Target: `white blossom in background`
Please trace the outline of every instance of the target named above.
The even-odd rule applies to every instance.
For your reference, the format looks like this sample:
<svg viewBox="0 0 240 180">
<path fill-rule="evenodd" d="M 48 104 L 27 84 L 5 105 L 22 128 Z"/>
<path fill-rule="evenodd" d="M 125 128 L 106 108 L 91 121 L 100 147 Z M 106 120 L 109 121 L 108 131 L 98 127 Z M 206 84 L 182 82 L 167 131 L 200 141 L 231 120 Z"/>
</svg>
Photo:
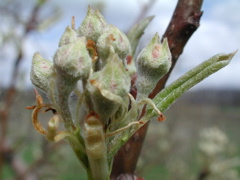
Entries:
<svg viewBox="0 0 240 180">
<path fill-rule="evenodd" d="M 216 127 L 212 127 L 204 129 L 200 132 L 200 134 L 199 149 L 205 154 L 210 157 L 212 157 L 216 155 L 225 151 L 227 147 L 228 141 L 228 139 L 225 133 Z"/>
</svg>

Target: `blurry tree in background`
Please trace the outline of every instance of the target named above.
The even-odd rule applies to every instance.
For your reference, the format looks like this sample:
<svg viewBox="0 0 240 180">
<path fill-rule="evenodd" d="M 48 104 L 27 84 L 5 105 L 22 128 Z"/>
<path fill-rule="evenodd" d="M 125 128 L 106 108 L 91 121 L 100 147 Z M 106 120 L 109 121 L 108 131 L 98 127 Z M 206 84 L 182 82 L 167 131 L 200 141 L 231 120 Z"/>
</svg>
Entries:
<svg viewBox="0 0 240 180">
<path fill-rule="evenodd" d="M 27 179 L 29 178 L 29 170 L 21 159 L 19 159 L 18 154 L 17 144 L 19 143 L 19 139 L 11 139 L 8 137 L 11 132 L 9 132 L 9 126 L 12 120 L 10 114 L 15 113 L 14 106 L 15 101 L 18 94 L 17 85 L 21 79 L 19 72 L 20 66 L 27 50 L 24 45 L 25 40 L 30 33 L 36 32 L 41 29 L 42 30 L 46 29 L 53 25 L 58 20 L 60 16 L 60 10 L 56 7 L 52 7 L 51 12 L 42 14 L 42 10 L 48 5 L 46 0 L 40 0 L 32 1 L 28 2 L 11 0 L 12 1 L 3 1 L 0 3 L 1 23 L 0 35 L 1 51 L 1 61 L 9 60 L 9 56 L 13 62 L 12 73 L 9 77 L 5 76 L 0 79 L 7 78 L 11 79 L 8 88 L 3 92 L 3 86 L 1 89 L 1 98 L 0 121 L 0 134 L 1 132 L 0 141 L 0 177 L 2 176 L 3 170 L 5 164 L 11 167 L 14 173 L 17 178 L 22 176 Z"/>
<path fill-rule="evenodd" d="M 25 5 L 15 0 L 0 2 L 1 25 L 0 32 L 0 42 L 1 50 L 0 61 L 4 61 L 7 56 L 12 57 L 13 64 L 9 87 L 4 90 L 0 86 L 0 178 L 19 179 L 30 179 L 28 180 L 52 178 L 57 179 L 75 179 L 86 179 L 85 175 L 81 174 L 81 167 L 74 158 L 72 153 L 67 153 L 71 150 L 64 151 L 63 142 L 50 144 L 44 139 L 34 136 L 30 129 L 34 129 L 30 123 L 29 114 L 25 115 L 20 114 L 25 105 L 33 102 L 29 95 L 24 96 L 23 93 L 18 91 L 16 86 L 21 80 L 19 69 L 26 51 L 23 44 L 28 35 L 39 30 L 44 30 L 52 26 L 59 18 L 61 13 L 58 7 L 51 7 L 49 13 L 42 13 L 43 9 L 48 6 L 48 0 L 40 0 L 25 2 L 33 4 L 26 6 L 30 9 L 25 9 Z M 239 165 L 239 159 L 237 158 L 226 161 L 217 161 L 225 156 L 223 150 L 216 156 L 207 153 L 211 150 L 205 148 L 219 140 L 219 147 L 226 146 L 228 141 L 226 135 L 215 128 L 201 131 L 200 140 L 198 145 L 202 155 L 202 164 L 195 167 L 199 169 L 193 171 L 196 175 L 190 174 L 191 168 L 179 157 L 175 158 L 171 156 L 178 147 L 177 143 L 171 142 L 170 132 L 171 124 L 164 124 L 158 128 L 159 125 L 152 127 L 150 133 L 151 139 L 147 139 L 148 152 L 144 151 L 142 158 L 140 160 L 138 173 L 144 176 L 144 168 L 148 171 L 147 167 L 148 162 L 154 164 L 151 160 L 158 160 L 156 170 L 166 171 L 172 174 L 165 177 L 168 179 L 191 179 L 198 178 L 199 180 L 210 178 L 220 179 L 218 165 L 224 165 L 228 170 Z M 164 35 L 168 38 L 173 58 L 173 65 L 176 62 L 184 47 L 188 40 L 197 28 L 201 15 L 201 8 L 202 0 L 179 0 L 175 13 Z M 112 177 L 114 179 L 134 179 L 135 168 L 137 164 L 148 126 L 147 124 L 138 134 L 138 138 L 133 137 L 128 144 L 121 149 L 115 159 Z M 137 18 L 137 22 L 142 19 L 154 4 L 157 0 L 149 0 L 148 3 L 140 5 L 142 11 Z M 159 84 L 150 96 L 153 97 L 164 87 L 169 75 L 168 73 Z M 238 179 L 237 171 L 227 171 L 231 175 L 226 175 L 220 178 L 233 177 L 230 179 Z M 104 3 L 100 1 L 93 6 L 99 9 L 104 9 Z M 19 102 L 19 95 L 25 98 L 29 98 L 26 104 Z M 188 34 L 181 34 L 186 28 L 191 30 Z M 33 146 L 27 137 L 27 135 L 32 137 L 31 141 L 35 141 Z M 149 156 L 150 154 L 158 154 L 159 159 L 154 158 L 157 156 Z M 132 151 L 126 151 L 126 146 L 131 147 Z M 208 158 L 212 158 L 212 162 L 207 162 Z M 170 28 L 174 26 L 177 27 L 174 31 Z M 149 174 L 154 174 L 153 167 Z M 65 163 L 59 163 L 58 158 Z M 164 168 L 158 166 L 161 162 Z M 19 127 L 15 125 L 11 126 L 15 122 Z M 155 179 L 156 176 L 148 176 Z M 195 160 L 198 157 L 191 157 Z M 20 127 L 25 122 L 24 127 Z M 69 173 L 64 176 L 64 172 Z M 174 119 L 179 118 L 175 115 Z M 14 54 L 9 55 L 12 51 Z M 156 142 L 159 142 L 156 147 Z M 218 148 L 214 153 L 220 149 Z"/>
</svg>

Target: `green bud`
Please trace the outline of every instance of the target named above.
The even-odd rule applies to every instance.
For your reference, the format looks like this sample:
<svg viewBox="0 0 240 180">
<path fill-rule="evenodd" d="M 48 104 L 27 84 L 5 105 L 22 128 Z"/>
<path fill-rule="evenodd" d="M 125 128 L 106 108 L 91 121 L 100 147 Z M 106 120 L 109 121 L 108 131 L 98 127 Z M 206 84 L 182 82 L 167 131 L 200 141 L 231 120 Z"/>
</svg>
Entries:
<svg viewBox="0 0 240 180">
<path fill-rule="evenodd" d="M 69 26 L 68 25 L 66 29 L 65 30 L 65 31 L 62 36 L 59 42 L 59 47 L 63 46 L 64 45 L 70 44 L 71 43 L 77 39 L 77 35 L 76 31 Z"/>
<path fill-rule="evenodd" d="M 93 112 L 92 112 L 87 115 L 87 116 L 84 122 L 84 130 L 83 132 L 84 142 L 89 163 L 91 170 L 94 171 L 92 180 L 93 179 L 100 179 L 104 180 L 108 179 L 109 171 L 107 153 L 107 149 L 105 139 L 105 135 L 104 128 L 97 114 Z"/>
<path fill-rule="evenodd" d="M 86 118 L 84 124 L 84 137 L 86 149 L 88 156 L 92 158 L 94 160 L 102 158 L 105 154 L 106 150 L 105 138 L 104 137 L 103 126 L 101 122 L 98 118 L 98 115 L 92 112 L 93 113 L 89 113 Z"/>
<path fill-rule="evenodd" d="M 54 141 L 54 139 L 57 134 L 59 123 L 59 116 L 58 114 L 54 114 L 52 118 L 49 120 L 47 128 L 47 132 L 46 136 L 47 140 L 52 141 Z"/>
<path fill-rule="evenodd" d="M 30 77 L 33 84 L 37 87 L 41 89 L 46 92 L 49 90 L 49 85 L 48 83 L 53 71 L 52 72 L 52 67 L 53 63 L 51 61 L 44 59 L 38 52 L 34 54 L 32 62 L 31 73 Z"/>
<path fill-rule="evenodd" d="M 122 32 L 116 27 L 112 25 L 110 25 L 108 31 L 104 33 L 98 38 L 97 43 L 97 48 L 99 57 L 104 61 L 105 59 L 105 62 L 108 57 L 110 52 L 110 47 L 113 47 L 115 51 L 121 59 L 125 59 L 127 55 L 129 55 L 131 51 L 131 46 L 129 41 L 126 35 Z"/>
<path fill-rule="evenodd" d="M 77 30 L 80 36 L 84 36 L 88 38 L 86 39 L 90 39 L 96 42 L 99 36 L 105 32 L 108 25 L 106 21 L 103 16 L 102 16 L 98 10 L 94 10 L 89 7 L 88 10 L 87 14 L 81 25 Z"/>
<path fill-rule="evenodd" d="M 88 78 L 92 65 L 92 60 L 90 56 L 86 47 L 86 37 L 80 37 L 75 41 L 67 45 L 64 45 L 59 48 L 58 49 L 54 56 L 54 69 L 56 72 L 56 79 L 55 92 L 54 96 L 56 104 L 61 107 L 58 112 L 62 118 L 66 129 L 71 130 L 73 129 L 73 121 L 71 112 L 69 106 L 69 94 L 73 91 L 77 84 L 80 79 L 85 80 Z"/>
<path fill-rule="evenodd" d="M 62 78 L 64 78 L 68 81 L 74 80 L 78 80 L 81 78 L 87 78 L 89 74 L 92 65 L 91 58 L 86 47 L 86 38 L 84 37 L 80 37 L 82 38 L 79 38 L 75 41 L 67 45 L 60 47 L 57 51 L 54 56 L 54 67 L 56 68 L 58 75 L 62 76 Z"/>
<path fill-rule="evenodd" d="M 101 119 L 106 120 L 110 117 L 114 116 L 118 109 L 120 105 L 125 103 L 125 101 L 123 101 L 123 98 L 126 97 L 130 89 L 130 77 L 126 70 L 125 69 L 123 64 L 116 53 L 112 52 L 109 56 L 107 63 L 102 70 L 94 73 L 92 75 L 89 79 L 87 86 L 87 88 L 90 94 L 94 107 L 95 112 L 101 116 Z"/>
<path fill-rule="evenodd" d="M 159 80 L 168 72 L 171 66 L 171 54 L 170 50 L 168 46 L 168 43 L 166 38 L 164 39 L 162 45 L 160 42 L 160 38 L 157 32 L 150 42 L 140 53 L 137 59 L 137 70 L 138 74 L 137 83 L 138 95 L 141 96 L 147 97 L 156 85 Z"/>
</svg>

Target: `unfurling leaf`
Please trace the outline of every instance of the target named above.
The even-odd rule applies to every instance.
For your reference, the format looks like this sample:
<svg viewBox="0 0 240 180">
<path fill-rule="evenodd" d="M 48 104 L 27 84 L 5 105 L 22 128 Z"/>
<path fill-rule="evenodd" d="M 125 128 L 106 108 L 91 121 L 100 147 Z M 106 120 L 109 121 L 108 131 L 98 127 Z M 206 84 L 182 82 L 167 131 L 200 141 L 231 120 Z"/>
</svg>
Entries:
<svg viewBox="0 0 240 180">
<path fill-rule="evenodd" d="M 184 75 L 175 81 L 159 93 L 153 100 L 159 110 L 162 112 L 166 111 L 170 106 L 172 104 L 185 92 L 192 87 L 203 80 L 204 79 L 222 68 L 229 64 L 232 58 L 236 53 L 238 51 L 235 51 L 235 52 L 227 54 L 218 54 L 207 60 L 193 69 L 188 72 Z M 149 110 L 147 114 L 147 116 L 151 116 L 152 117 L 157 115 L 155 111 L 153 110 Z"/>
<path fill-rule="evenodd" d="M 132 52 L 132 56 L 136 55 L 135 54 L 136 49 L 138 44 L 141 37 L 144 33 L 144 31 L 149 24 L 152 20 L 154 17 L 155 16 L 152 16 L 148 17 L 142 20 L 137 24 L 131 28 L 127 35 L 131 44 Z"/>
</svg>

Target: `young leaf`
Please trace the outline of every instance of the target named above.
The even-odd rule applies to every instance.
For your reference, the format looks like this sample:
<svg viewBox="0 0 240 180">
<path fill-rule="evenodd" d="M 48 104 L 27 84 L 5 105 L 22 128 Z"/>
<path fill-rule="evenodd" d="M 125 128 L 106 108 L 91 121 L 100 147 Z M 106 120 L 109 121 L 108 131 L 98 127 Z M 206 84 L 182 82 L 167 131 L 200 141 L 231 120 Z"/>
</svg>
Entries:
<svg viewBox="0 0 240 180">
<path fill-rule="evenodd" d="M 232 58 L 236 53 L 238 51 L 235 51 L 235 52 L 227 54 L 218 54 L 207 60 L 193 69 L 188 72 L 184 75 L 175 81 L 159 93 L 153 100 L 159 110 L 162 112 L 166 111 L 170 106 L 172 104 L 184 93 L 189 89 L 210 75 L 224 67 L 230 62 Z M 148 110 L 146 116 L 150 118 L 156 116 L 158 116 L 157 115 L 156 111 L 152 110 Z"/>
<path fill-rule="evenodd" d="M 131 28 L 127 35 L 129 40 L 131 44 L 132 50 L 132 56 L 134 56 L 139 40 L 144 33 L 145 28 L 147 27 L 154 17 L 155 16 L 151 16 L 149 17 L 148 17 L 142 20 L 137 24 Z"/>
</svg>

